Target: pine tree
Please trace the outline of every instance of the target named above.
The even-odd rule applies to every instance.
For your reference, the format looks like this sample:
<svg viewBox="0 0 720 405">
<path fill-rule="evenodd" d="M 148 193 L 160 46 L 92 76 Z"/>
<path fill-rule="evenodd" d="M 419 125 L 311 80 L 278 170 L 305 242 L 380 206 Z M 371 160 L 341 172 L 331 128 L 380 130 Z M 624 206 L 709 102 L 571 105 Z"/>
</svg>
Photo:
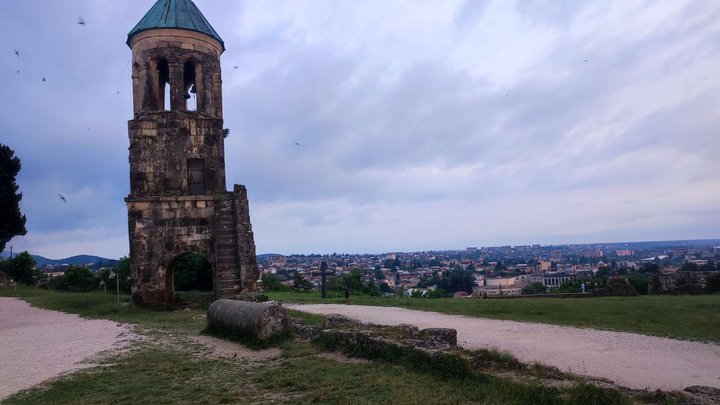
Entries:
<svg viewBox="0 0 720 405">
<path fill-rule="evenodd" d="M 18 193 L 19 188 L 15 179 L 20 170 L 21 166 L 20 159 L 14 156 L 14 151 L 6 145 L 0 144 L 0 253 L 4 250 L 6 245 L 13 237 L 25 235 L 27 231 L 25 227 L 26 219 L 25 215 L 21 215 L 19 204 L 22 198 L 22 193 Z"/>
</svg>

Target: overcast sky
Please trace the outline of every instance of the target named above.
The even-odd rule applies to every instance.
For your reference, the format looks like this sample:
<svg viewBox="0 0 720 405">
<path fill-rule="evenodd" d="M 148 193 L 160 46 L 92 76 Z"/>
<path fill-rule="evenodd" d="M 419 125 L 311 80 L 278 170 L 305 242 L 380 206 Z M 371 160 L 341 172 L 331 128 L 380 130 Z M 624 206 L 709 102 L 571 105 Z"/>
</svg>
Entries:
<svg viewBox="0 0 720 405">
<path fill-rule="evenodd" d="M 234 183 L 247 185 L 258 253 L 381 252 L 450 249 L 478 246 L 713 238 L 720 236 L 720 3 L 716 0 L 658 1 L 618 0 L 500 0 L 280 1 L 195 0 L 224 41 L 223 70 L 225 126 L 232 130 L 225 147 L 229 190 Z M 128 254 L 127 213 L 123 199 L 129 192 L 127 120 L 132 118 L 130 51 L 125 44 L 127 34 L 153 4 L 155 0 L 1 0 L 0 5 L 0 64 L 2 82 L 0 143 L 11 145 L 24 164 L 18 181 L 24 196 L 21 209 L 27 216 L 28 235 L 9 244 L 53 259 L 82 253 L 114 258 Z M 88 24 L 75 24 L 80 15 Z"/>
</svg>

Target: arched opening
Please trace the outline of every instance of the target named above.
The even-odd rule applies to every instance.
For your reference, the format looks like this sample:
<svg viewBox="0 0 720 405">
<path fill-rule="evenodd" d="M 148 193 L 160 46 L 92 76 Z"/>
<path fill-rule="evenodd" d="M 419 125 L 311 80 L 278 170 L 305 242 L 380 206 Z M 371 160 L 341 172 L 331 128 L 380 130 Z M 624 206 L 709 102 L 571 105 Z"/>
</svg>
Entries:
<svg viewBox="0 0 720 405">
<path fill-rule="evenodd" d="M 159 92 L 160 98 L 158 101 L 158 110 L 170 111 L 171 107 L 171 93 L 170 78 L 169 65 L 168 61 L 164 59 L 160 59 L 158 62 L 158 74 Z"/>
<path fill-rule="evenodd" d="M 172 263 L 168 272 L 168 284 L 173 286 L 173 300 L 172 305 L 184 307 L 200 307 L 204 305 L 208 305 L 212 302 L 214 294 L 213 273 L 213 266 L 204 256 L 194 253 L 187 253 L 176 258 Z"/>
<path fill-rule="evenodd" d="M 184 86 L 185 110 L 194 112 L 197 111 L 197 71 L 196 64 L 192 61 L 187 61 L 184 66 L 183 72 Z"/>
</svg>

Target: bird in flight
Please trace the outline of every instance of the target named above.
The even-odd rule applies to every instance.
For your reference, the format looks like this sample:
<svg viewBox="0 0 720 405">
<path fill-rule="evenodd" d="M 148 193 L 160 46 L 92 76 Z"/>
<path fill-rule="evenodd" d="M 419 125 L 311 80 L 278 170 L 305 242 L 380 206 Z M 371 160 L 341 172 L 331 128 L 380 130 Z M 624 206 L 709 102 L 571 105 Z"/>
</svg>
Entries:
<svg viewBox="0 0 720 405">
<path fill-rule="evenodd" d="M 42 82 L 46 82 L 46 79 L 43 75 Z"/>
<path fill-rule="evenodd" d="M 586 63 L 590 61 L 590 59 L 584 59 L 584 61 L 582 62 Z"/>
<path fill-rule="evenodd" d="M 15 55 L 19 57 L 20 56 L 20 52 L 16 49 L 14 49 L 14 51 Z"/>
<path fill-rule="evenodd" d="M 234 68 L 236 71 L 239 67 L 240 66 L 234 66 Z"/>
<path fill-rule="evenodd" d="M 67 200 L 66 199 L 63 195 L 59 194 L 58 193 L 59 198 L 65 203 L 67 203 Z"/>
<path fill-rule="evenodd" d="M 300 146 L 300 143 L 296 142 L 295 141 L 295 145 Z"/>
<path fill-rule="evenodd" d="M 85 20 L 81 17 L 78 17 L 78 21 L 77 24 L 83 26 L 87 25 L 86 24 Z"/>
</svg>

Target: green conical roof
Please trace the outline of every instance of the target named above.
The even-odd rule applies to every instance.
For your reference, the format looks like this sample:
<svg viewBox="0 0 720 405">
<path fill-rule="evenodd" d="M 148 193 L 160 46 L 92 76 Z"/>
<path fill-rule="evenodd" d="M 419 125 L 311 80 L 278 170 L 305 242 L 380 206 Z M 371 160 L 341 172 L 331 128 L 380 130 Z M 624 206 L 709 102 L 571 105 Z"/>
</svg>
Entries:
<svg viewBox="0 0 720 405">
<path fill-rule="evenodd" d="M 203 33 L 219 41 L 224 51 L 224 42 L 203 15 L 194 3 L 190 0 L 159 0 L 131 31 L 128 35 L 128 39 L 127 44 L 130 45 L 133 36 L 139 33 L 147 30 L 168 28 L 173 29 L 183 29 Z"/>
</svg>

